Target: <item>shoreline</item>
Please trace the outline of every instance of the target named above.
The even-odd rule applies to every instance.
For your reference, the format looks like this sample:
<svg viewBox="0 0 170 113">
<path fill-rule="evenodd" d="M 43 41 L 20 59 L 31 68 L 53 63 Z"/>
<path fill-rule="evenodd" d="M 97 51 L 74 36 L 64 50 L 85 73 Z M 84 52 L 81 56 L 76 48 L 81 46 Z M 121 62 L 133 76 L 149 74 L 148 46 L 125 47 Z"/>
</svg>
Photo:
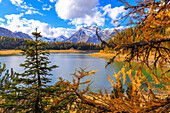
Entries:
<svg viewBox="0 0 170 113">
<path fill-rule="evenodd" d="M 45 50 L 51 53 L 85 53 L 87 51 L 79 50 Z"/>
<path fill-rule="evenodd" d="M 21 50 L 0 50 L 0 56 L 5 56 L 12 55 L 16 55 L 22 52 Z"/>
<path fill-rule="evenodd" d="M 109 59 L 115 56 L 117 54 L 111 53 L 104 53 L 98 52 L 96 53 L 88 54 L 88 56 L 101 58 L 108 59 Z M 124 61 L 124 57 L 127 55 L 119 55 L 118 58 L 115 58 L 116 61 Z M 163 66 L 165 67 L 170 67 L 170 63 L 165 65 Z M 149 63 L 152 63 L 153 61 L 152 55 L 151 57 L 151 61 L 150 59 Z M 133 62 L 136 62 L 137 63 L 141 61 L 133 60 Z"/>
<path fill-rule="evenodd" d="M 97 52 L 100 50 L 46 50 L 49 51 L 51 53 L 80 53 L 93 52 Z M 2 56 L 15 55 L 19 54 L 23 51 L 20 50 L 0 50 L 0 56 Z"/>
<path fill-rule="evenodd" d="M 95 52 L 87 55 L 87 56 L 94 57 L 102 58 L 107 59 L 109 59 L 113 57 L 114 56 L 116 55 L 113 53 L 103 53 L 98 51 L 100 50 L 47 50 L 48 52 L 53 53 L 80 53 Z M 0 56 L 7 56 L 14 55 L 18 55 L 23 51 L 19 50 L 0 50 Z M 118 58 L 114 59 L 117 61 L 124 61 L 124 59 L 125 55 L 121 54 L 123 55 L 119 55 Z M 170 67 L 170 64 L 166 64 L 165 67 Z M 151 60 L 148 62 L 152 63 L 153 62 L 152 57 Z M 132 62 L 140 62 L 136 60 L 135 60 Z"/>
</svg>

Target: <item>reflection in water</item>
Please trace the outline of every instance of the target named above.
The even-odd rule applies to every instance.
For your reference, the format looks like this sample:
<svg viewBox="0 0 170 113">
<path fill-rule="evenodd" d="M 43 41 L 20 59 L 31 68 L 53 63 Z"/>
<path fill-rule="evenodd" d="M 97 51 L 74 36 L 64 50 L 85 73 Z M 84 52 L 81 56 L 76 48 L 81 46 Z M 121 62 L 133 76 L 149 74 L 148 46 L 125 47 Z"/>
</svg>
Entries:
<svg viewBox="0 0 170 113">
<path fill-rule="evenodd" d="M 75 70 L 76 69 L 88 67 L 87 70 L 87 71 L 94 70 L 99 70 L 96 74 L 91 76 L 86 77 L 81 81 L 84 81 L 92 78 L 93 82 L 93 83 L 91 86 L 91 90 L 96 91 L 99 89 L 103 89 L 101 90 L 108 89 L 109 92 L 111 88 L 112 89 L 109 81 L 108 81 L 106 73 L 111 76 L 113 75 L 113 71 L 115 71 L 117 73 L 121 68 L 123 64 L 122 63 L 124 62 L 116 62 L 116 61 L 110 65 L 106 68 L 103 67 L 106 65 L 107 61 L 106 59 L 97 58 L 88 56 L 87 57 L 85 53 L 54 53 L 49 56 L 50 62 L 51 60 L 51 65 L 55 65 L 54 64 L 59 66 L 59 68 L 54 69 L 51 73 L 54 75 L 49 78 L 52 78 L 52 80 L 51 84 L 55 84 L 60 76 L 61 77 L 64 79 L 71 81 L 73 76 L 69 74 L 73 74 Z M 21 73 L 22 73 L 23 68 L 18 66 L 20 63 L 24 63 L 25 57 L 26 56 L 1 56 L 0 58 L 0 62 L 5 63 L 7 64 L 7 68 L 14 68 L 14 71 Z M 85 85 L 83 85 L 82 88 L 85 88 Z"/>
</svg>

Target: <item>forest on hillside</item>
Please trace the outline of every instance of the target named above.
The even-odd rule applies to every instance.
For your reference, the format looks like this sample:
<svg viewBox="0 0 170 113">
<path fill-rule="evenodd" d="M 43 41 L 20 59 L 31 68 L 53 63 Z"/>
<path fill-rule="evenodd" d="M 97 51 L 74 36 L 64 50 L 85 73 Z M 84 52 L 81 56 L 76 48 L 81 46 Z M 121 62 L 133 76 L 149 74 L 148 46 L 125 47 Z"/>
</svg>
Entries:
<svg viewBox="0 0 170 113">
<path fill-rule="evenodd" d="M 100 50 L 104 48 L 99 44 L 87 43 L 79 42 L 75 43 L 71 42 L 50 42 L 52 43 L 48 43 L 46 47 L 42 49 L 61 50 L 66 50 L 70 49 L 83 50 Z M 28 41 L 33 41 L 30 39 L 25 39 L 17 38 L 5 37 L 1 37 L 0 40 L 0 49 L 18 49 L 22 47 L 25 47 L 25 43 Z"/>
<path fill-rule="evenodd" d="M 20 64 L 24 71 L 23 73 L 14 72 L 13 69 L 6 69 L 6 64 L 0 65 L 0 112 L 9 113 L 69 113 L 73 112 L 80 113 L 143 113 L 169 113 L 170 111 L 170 68 L 165 68 L 165 66 L 170 64 L 170 38 L 169 34 L 170 22 L 170 12 L 169 10 L 170 4 L 169 0 L 157 0 L 159 1 L 151 0 L 137 1 L 135 5 L 131 5 L 125 0 L 120 0 L 125 6 L 128 13 L 118 20 L 124 22 L 124 19 L 128 20 L 126 25 L 128 26 L 132 25 L 134 29 L 127 30 L 126 34 L 119 32 L 115 29 L 117 33 L 114 37 L 114 41 L 107 42 L 101 39 L 96 28 L 96 34 L 101 43 L 111 49 L 115 52 L 115 56 L 108 60 L 106 67 L 122 56 L 124 59 L 124 65 L 118 73 L 114 72 L 113 77 L 116 79 L 112 79 L 111 75 L 105 75 L 112 86 L 113 90 L 110 95 L 107 90 L 103 91 L 99 89 L 98 93 L 90 91 L 90 86 L 92 83 L 92 79 L 85 81 L 81 81 L 85 77 L 96 74 L 97 70 L 87 71 L 87 68 L 76 69 L 72 75 L 74 80 L 70 81 L 59 78 L 55 85 L 46 85 L 51 81 L 49 76 L 53 76 L 49 73 L 58 66 L 54 65 L 50 65 L 49 57 L 49 53 L 41 49 L 47 47 L 48 43 L 40 40 L 41 32 L 37 30 L 31 34 L 36 38 L 34 41 L 28 40 L 25 45 L 26 47 L 21 49 L 26 58 L 24 63 Z M 143 69 L 150 73 L 149 77 L 142 73 Z M 85 89 L 80 89 L 80 85 L 87 85 Z M 122 88 L 124 84 L 128 84 L 126 88 Z M 161 69 L 159 73 L 157 73 L 157 68 Z M 134 60 L 138 62 L 133 64 Z M 163 87 L 155 87 L 159 85 Z M 149 61 L 153 58 L 152 62 Z"/>
</svg>

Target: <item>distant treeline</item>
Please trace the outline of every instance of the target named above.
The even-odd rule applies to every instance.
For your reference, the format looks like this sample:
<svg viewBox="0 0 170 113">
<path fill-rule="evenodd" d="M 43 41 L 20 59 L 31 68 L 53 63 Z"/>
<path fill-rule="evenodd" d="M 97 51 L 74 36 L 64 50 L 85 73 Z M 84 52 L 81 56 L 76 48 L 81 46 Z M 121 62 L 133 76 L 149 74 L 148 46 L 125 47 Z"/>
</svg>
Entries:
<svg viewBox="0 0 170 113">
<path fill-rule="evenodd" d="M 46 49 L 61 50 L 75 49 L 80 50 L 100 50 L 104 48 L 99 44 L 87 43 L 79 42 L 75 43 L 71 42 L 51 42 L 53 43 L 49 43 L 46 48 Z M 29 39 L 14 38 L 8 37 L 0 37 L 0 49 L 18 49 L 19 47 L 23 47 L 21 48 L 25 47 L 25 43 L 29 40 L 32 41 Z"/>
</svg>

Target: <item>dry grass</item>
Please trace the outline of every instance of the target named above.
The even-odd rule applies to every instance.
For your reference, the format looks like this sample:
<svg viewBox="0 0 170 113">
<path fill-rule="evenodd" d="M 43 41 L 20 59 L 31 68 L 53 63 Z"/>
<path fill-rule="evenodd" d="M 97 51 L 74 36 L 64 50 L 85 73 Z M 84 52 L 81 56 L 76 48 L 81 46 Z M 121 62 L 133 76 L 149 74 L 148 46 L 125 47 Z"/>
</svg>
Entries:
<svg viewBox="0 0 170 113">
<path fill-rule="evenodd" d="M 110 58 L 114 56 L 115 54 L 106 53 L 102 53 L 98 52 L 99 53 L 94 53 L 87 55 L 90 56 L 95 57 L 106 58 Z"/>
<path fill-rule="evenodd" d="M 113 53 L 109 53 L 97 52 L 99 53 L 94 53 L 87 55 L 89 56 L 96 57 L 105 58 L 109 59 L 115 56 L 117 54 Z M 126 55 L 120 55 L 118 56 L 120 61 L 121 59 L 123 62 L 124 59 L 122 58 Z"/>
<path fill-rule="evenodd" d="M 23 52 L 20 50 L 1 50 L 0 53 L 0 55 L 12 55 L 17 54 Z"/>
<path fill-rule="evenodd" d="M 87 51 L 75 50 L 47 50 L 51 53 L 83 53 Z M 0 55 L 13 55 L 23 52 L 21 50 L 0 50 Z"/>
<path fill-rule="evenodd" d="M 96 52 L 98 53 L 93 53 L 88 55 L 88 56 L 95 57 L 104 58 L 108 59 L 112 58 L 117 54 L 113 53 L 108 53 L 100 52 Z M 117 56 L 115 60 L 118 61 L 124 61 L 125 59 L 126 54 L 120 54 L 122 55 L 118 55 L 118 58 Z M 149 58 L 149 64 L 153 65 L 154 57 L 154 55 L 151 55 Z M 164 67 L 170 67 L 170 63 L 166 63 L 168 64 L 164 65 Z M 132 61 L 136 62 L 140 62 L 138 61 L 135 59 L 135 60 Z"/>
<path fill-rule="evenodd" d="M 51 53 L 83 53 L 87 51 L 77 50 L 47 50 Z"/>
</svg>

